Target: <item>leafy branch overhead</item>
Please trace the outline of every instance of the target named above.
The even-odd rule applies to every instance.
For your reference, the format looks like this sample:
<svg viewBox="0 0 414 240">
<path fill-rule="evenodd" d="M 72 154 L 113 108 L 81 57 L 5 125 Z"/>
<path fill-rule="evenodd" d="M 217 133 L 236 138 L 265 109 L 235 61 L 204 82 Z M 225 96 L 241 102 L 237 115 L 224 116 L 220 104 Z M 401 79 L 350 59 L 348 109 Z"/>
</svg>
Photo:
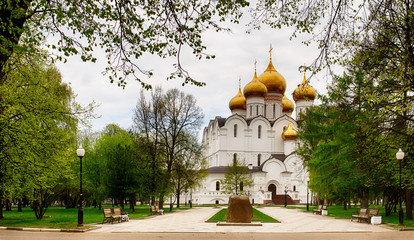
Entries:
<svg viewBox="0 0 414 240">
<path fill-rule="evenodd" d="M 176 57 L 175 70 L 168 78 L 180 77 L 185 79 L 185 83 L 189 83 L 201 86 L 205 84 L 194 80 L 183 67 L 180 60 L 180 55 L 184 47 L 189 47 L 198 59 L 215 57 L 203 52 L 206 48 L 202 41 L 201 33 L 208 28 L 217 31 L 229 30 L 220 26 L 218 22 L 228 19 L 233 22 L 237 22 L 241 15 L 239 9 L 248 5 L 248 1 L 171 1 L 116 0 L 110 1 L 103 0 L 97 1 L 65 0 L 61 1 L 51 0 L 4 0 L 0 5 L 0 72 L 2 72 L 7 61 L 13 52 L 27 51 L 32 48 L 41 45 L 47 38 L 47 47 L 58 52 L 58 59 L 63 59 L 69 55 L 79 54 L 83 60 L 95 62 L 96 58 L 93 54 L 94 49 L 101 48 L 105 50 L 108 64 L 106 70 L 111 82 L 116 82 L 123 87 L 129 77 L 139 80 L 144 88 L 151 88 L 150 84 L 143 81 L 142 76 L 151 76 L 153 72 L 142 67 L 141 57 L 146 54 L 157 55 L 162 58 L 172 56 Z"/>
</svg>

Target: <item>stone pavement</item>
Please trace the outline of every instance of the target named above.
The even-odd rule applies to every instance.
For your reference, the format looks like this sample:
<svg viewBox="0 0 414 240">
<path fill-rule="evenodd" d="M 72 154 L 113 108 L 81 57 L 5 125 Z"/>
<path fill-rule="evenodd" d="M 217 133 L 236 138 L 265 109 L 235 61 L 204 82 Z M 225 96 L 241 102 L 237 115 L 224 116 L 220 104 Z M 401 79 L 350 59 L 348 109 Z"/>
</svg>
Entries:
<svg viewBox="0 0 414 240">
<path fill-rule="evenodd" d="M 196 207 L 192 209 L 179 211 L 172 214 L 161 215 L 145 219 L 135 220 L 131 220 L 127 222 L 115 224 L 102 224 L 102 228 L 91 231 L 94 232 L 134 233 L 141 232 L 158 232 L 156 233 L 171 232 L 191 233 L 200 232 L 261 232 L 266 233 L 277 232 L 281 233 L 304 232 L 317 232 L 321 233 L 325 232 L 329 233 L 342 232 L 357 233 L 384 232 L 395 231 L 380 225 L 374 225 L 363 223 L 352 222 L 348 219 L 337 219 L 325 216 L 315 215 L 295 209 L 288 209 L 277 207 L 265 207 L 257 209 L 282 222 L 280 223 L 263 223 L 263 226 L 218 226 L 214 223 L 206 223 L 204 222 L 221 209 L 206 207 Z"/>
</svg>

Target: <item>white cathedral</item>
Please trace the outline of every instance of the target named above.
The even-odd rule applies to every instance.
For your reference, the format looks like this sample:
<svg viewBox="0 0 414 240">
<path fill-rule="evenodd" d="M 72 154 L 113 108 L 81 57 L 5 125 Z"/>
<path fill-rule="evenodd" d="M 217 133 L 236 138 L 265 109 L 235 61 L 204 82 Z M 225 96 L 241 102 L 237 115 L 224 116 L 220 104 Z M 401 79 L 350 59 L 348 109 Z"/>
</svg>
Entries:
<svg viewBox="0 0 414 240">
<path fill-rule="evenodd" d="M 224 193 L 219 180 L 224 179 L 224 175 L 227 170 L 227 166 L 232 164 L 235 157 L 245 163 L 253 182 L 253 186 L 247 191 L 252 204 L 283 204 L 286 191 L 288 204 L 307 203 L 307 173 L 302 164 L 302 160 L 295 153 L 298 144 L 297 139 L 297 122 L 290 116 L 296 106 L 296 117 L 312 105 L 316 95 L 315 89 L 310 86 L 305 76 L 301 84 L 296 88 L 292 94 L 295 104 L 285 96 L 286 82 L 284 78 L 274 67 L 270 55 L 270 61 L 265 71 L 258 78 L 255 70 L 254 77 L 244 88 L 243 93 L 239 82 L 238 94 L 230 100 L 229 105 L 232 115 L 226 118 L 218 116 L 205 127 L 202 140 L 208 165 L 208 174 L 201 186 L 192 193 L 192 204 L 224 204 L 228 202 L 229 195 Z"/>
</svg>

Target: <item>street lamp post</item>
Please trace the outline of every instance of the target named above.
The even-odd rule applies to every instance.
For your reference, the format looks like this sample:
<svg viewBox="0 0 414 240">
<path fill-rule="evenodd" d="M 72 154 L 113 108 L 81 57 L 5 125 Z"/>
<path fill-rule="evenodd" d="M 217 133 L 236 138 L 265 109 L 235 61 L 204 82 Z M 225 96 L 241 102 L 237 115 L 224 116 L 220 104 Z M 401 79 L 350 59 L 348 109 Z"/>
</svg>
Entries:
<svg viewBox="0 0 414 240">
<path fill-rule="evenodd" d="M 404 153 L 400 148 L 399 150 L 396 154 L 396 157 L 399 162 L 399 198 L 399 207 L 398 211 L 399 219 L 399 224 L 397 224 L 401 226 L 404 225 L 403 222 L 403 217 L 402 200 L 402 192 L 401 175 L 401 170 L 402 161 L 404 157 Z"/>
<path fill-rule="evenodd" d="M 82 206 L 83 202 L 83 198 L 82 181 L 83 174 L 82 167 L 82 159 L 85 153 L 85 149 L 82 148 L 82 145 L 80 145 L 76 152 L 77 152 L 77 154 L 80 159 L 80 196 L 78 212 L 78 227 L 84 226 L 83 225 L 83 208 Z"/>
<path fill-rule="evenodd" d="M 253 164 L 249 163 L 251 164 L 248 164 L 249 173 L 250 177 L 250 180 L 252 178 L 252 174 Z M 248 196 L 249 200 L 253 205 L 253 202 L 251 202 L 251 197 L 250 190 L 248 190 Z"/>
<path fill-rule="evenodd" d="M 287 196 L 288 188 L 286 184 L 285 185 L 284 194 L 285 192 L 284 201 L 284 207 L 287 207 Z"/>
<path fill-rule="evenodd" d="M 308 176 L 306 180 L 307 182 L 307 197 L 306 208 L 308 212 L 309 210 L 309 187 L 308 187 L 310 179 L 309 178 Z"/>
</svg>

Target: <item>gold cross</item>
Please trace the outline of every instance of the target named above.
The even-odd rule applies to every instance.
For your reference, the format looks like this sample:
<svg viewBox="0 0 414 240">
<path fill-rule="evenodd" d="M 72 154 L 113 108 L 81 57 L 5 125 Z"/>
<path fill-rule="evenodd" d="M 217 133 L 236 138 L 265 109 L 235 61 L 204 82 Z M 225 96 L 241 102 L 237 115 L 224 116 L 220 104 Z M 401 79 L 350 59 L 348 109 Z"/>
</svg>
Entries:
<svg viewBox="0 0 414 240">
<path fill-rule="evenodd" d="M 241 87 L 241 77 L 239 75 L 239 90 Z"/>
<path fill-rule="evenodd" d="M 273 47 L 272 49 L 272 44 L 270 44 L 270 51 L 269 49 L 270 57 L 270 61 L 272 58 L 272 53 Z"/>
<path fill-rule="evenodd" d="M 257 61 L 256 58 L 254 63 L 255 65 L 255 73 L 256 71 L 256 67 Z"/>
</svg>

